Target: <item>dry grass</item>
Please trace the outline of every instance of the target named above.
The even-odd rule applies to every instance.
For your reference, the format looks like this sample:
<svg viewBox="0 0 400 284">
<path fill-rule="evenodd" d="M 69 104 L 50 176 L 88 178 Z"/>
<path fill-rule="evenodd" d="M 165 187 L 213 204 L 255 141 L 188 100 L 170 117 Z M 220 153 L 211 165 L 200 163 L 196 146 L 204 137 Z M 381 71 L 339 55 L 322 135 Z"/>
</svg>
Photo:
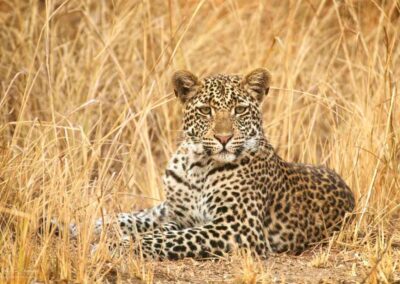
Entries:
<svg viewBox="0 0 400 284">
<path fill-rule="evenodd" d="M 164 197 L 160 177 L 167 160 L 175 149 L 180 133 L 180 106 L 172 95 L 169 79 L 174 69 L 187 68 L 200 75 L 212 73 L 243 73 L 262 65 L 273 72 L 273 88 L 263 107 L 266 133 L 281 155 L 289 160 L 327 165 L 340 173 L 352 188 L 358 202 L 355 221 L 328 245 L 302 258 L 273 256 L 263 264 L 245 257 L 230 269 L 236 272 L 220 279 L 250 283 L 290 280 L 291 263 L 304 270 L 308 279 L 319 281 L 322 276 L 312 273 L 331 267 L 349 269 L 348 275 L 331 273 L 333 281 L 349 278 L 370 283 L 392 283 L 399 277 L 400 211 L 400 83 L 400 51 L 399 47 L 400 5 L 398 1 L 305 0 L 263 1 L 227 0 L 193 1 L 53 0 L 1 0 L 0 9 L 0 282 L 28 283 L 33 279 L 45 282 L 52 280 L 84 283 L 99 282 L 172 281 L 184 276 L 183 281 L 196 282 L 195 262 L 153 264 L 137 259 L 110 258 L 101 250 L 93 256 L 89 254 L 91 237 L 89 229 L 94 220 L 102 214 L 133 210 L 155 204 Z M 83 229 L 77 242 L 72 245 L 66 236 L 58 238 L 50 233 L 39 239 L 36 235 L 39 218 L 48 215 L 56 216 L 65 222 L 76 221 Z M 214 279 L 225 267 L 227 272 L 232 259 L 213 264 L 201 280 Z M 277 266 L 280 273 L 268 277 Z M 298 282 L 303 280 L 299 269 Z M 278 259 L 285 260 L 280 267 Z"/>
</svg>

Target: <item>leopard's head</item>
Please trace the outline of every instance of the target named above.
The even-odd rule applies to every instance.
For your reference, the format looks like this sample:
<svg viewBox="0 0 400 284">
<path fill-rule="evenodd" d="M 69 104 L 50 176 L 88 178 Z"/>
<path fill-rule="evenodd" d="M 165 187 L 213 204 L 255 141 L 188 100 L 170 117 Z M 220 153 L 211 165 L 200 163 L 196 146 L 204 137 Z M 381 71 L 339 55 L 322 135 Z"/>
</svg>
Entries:
<svg viewBox="0 0 400 284">
<path fill-rule="evenodd" d="M 183 127 L 186 143 L 198 154 L 203 154 L 211 157 L 215 160 L 221 162 L 232 162 L 247 152 L 257 150 L 259 143 L 264 137 L 260 104 L 269 91 L 270 79 L 270 74 L 266 69 L 258 68 L 245 76 L 233 75 L 216 75 L 199 79 L 189 71 L 179 71 L 174 74 L 172 80 L 175 93 L 183 105 Z"/>
</svg>

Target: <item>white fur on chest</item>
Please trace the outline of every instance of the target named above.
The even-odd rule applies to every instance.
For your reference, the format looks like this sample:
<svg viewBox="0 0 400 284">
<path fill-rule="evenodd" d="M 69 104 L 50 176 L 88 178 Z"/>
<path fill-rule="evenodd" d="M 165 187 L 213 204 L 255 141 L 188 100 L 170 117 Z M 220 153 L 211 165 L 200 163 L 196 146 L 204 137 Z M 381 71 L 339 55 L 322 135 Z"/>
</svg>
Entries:
<svg viewBox="0 0 400 284">
<path fill-rule="evenodd" d="M 163 180 L 166 187 L 167 197 L 174 201 L 178 195 L 182 198 L 186 200 L 182 205 L 188 208 L 188 211 L 184 213 L 191 217 L 192 220 L 195 220 L 196 225 L 201 225 L 206 223 L 212 219 L 208 216 L 205 201 L 205 195 L 207 190 L 204 187 L 206 176 L 211 166 L 204 158 L 184 148 L 179 148 L 170 160 L 167 166 Z"/>
</svg>

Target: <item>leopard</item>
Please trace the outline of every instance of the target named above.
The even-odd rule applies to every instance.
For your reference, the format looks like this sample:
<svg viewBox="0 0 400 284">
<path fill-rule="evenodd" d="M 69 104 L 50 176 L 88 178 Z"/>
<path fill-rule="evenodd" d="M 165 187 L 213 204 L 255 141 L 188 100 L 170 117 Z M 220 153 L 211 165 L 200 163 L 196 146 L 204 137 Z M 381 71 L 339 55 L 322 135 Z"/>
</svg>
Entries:
<svg viewBox="0 0 400 284">
<path fill-rule="evenodd" d="M 166 194 L 165 201 L 153 207 L 136 212 L 120 213 L 112 218 L 101 218 L 96 222 L 94 230 L 98 235 L 112 223 L 119 228 L 119 243 L 140 242 L 140 249 L 135 250 L 145 258 L 161 260 L 176 260 L 186 258 L 202 259 L 227 255 L 236 249 L 247 250 L 260 257 L 267 257 L 271 253 L 301 253 L 313 244 L 322 242 L 341 230 L 355 207 L 354 195 L 349 187 L 337 173 L 327 167 L 288 162 L 281 158 L 264 133 L 261 105 L 270 90 L 271 74 L 266 68 L 258 68 L 244 75 L 233 75 L 219 74 L 206 76 L 200 79 L 188 70 L 179 70 L 172 75 L 173 90 L 182 107 L 183 138 L 167 165 L 162 178 Z M 73 234 L 77 235 L 77 228 L 72 226 Z"/>
</svg>

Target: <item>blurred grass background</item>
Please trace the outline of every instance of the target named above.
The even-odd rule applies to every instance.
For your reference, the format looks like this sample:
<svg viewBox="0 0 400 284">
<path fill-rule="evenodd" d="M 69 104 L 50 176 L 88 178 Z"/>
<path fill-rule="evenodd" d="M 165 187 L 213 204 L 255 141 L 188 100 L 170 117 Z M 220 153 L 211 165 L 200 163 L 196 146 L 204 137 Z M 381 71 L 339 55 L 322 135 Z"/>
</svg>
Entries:
<svg viewBox="0 0 400 284">
<path fill-rule="evenodd" d="M 392 277 L 399 260 L 385 261 L 395 243 L 400 245 L 400 164 L 400 118 L 399 107 L 400 51 L 399 47 L 400 1 L 310 0 L 259 1 L 231 0 L 188 1 L 56 0 L 1 0 L 0 6 L 0 279 L 24 283 L 34 279 L 44 280 L 59 279 L 82 282 L 100 281 L 110 268 L 123 272 L 127 265 L 129 273 L 151 282 L 152 277 L 144 262 L 133 259 L 128 262 L 111 260 L 100 253 L 90 258 L 89 245 L 92 237 L 88 230 L 93 221 L 102 214 L 135 210 L 156 204 L 164 196 L 161 181 L 162 170 L 180 138 L 180 104 L 174 98 L 170 84 L 171 74 L 178 69 L 188 69 L 200 76 L 215 73 L 243 74 L 256 67 L 267 67 L 273 75 L 271 93 L 263 103 L 264 125 L 267 136 L 282 157 L 290 161 L 324 164 L 338 171 L 352 188 L 357 200 L 356 220 L 336 245 L 343 250 L 363 251 L 368 243 L 366 254 L 376 256 L 376 269 L 365 277 L 373 282 Z M 66 223 L 76 220 L 83 229 L 75 252 L 69 248 L 71 242 L 66 238 L 59 239 L 51 234 L 39 239 L 36 235 L 39 217 L 56 216 Z"/>
</svg>

